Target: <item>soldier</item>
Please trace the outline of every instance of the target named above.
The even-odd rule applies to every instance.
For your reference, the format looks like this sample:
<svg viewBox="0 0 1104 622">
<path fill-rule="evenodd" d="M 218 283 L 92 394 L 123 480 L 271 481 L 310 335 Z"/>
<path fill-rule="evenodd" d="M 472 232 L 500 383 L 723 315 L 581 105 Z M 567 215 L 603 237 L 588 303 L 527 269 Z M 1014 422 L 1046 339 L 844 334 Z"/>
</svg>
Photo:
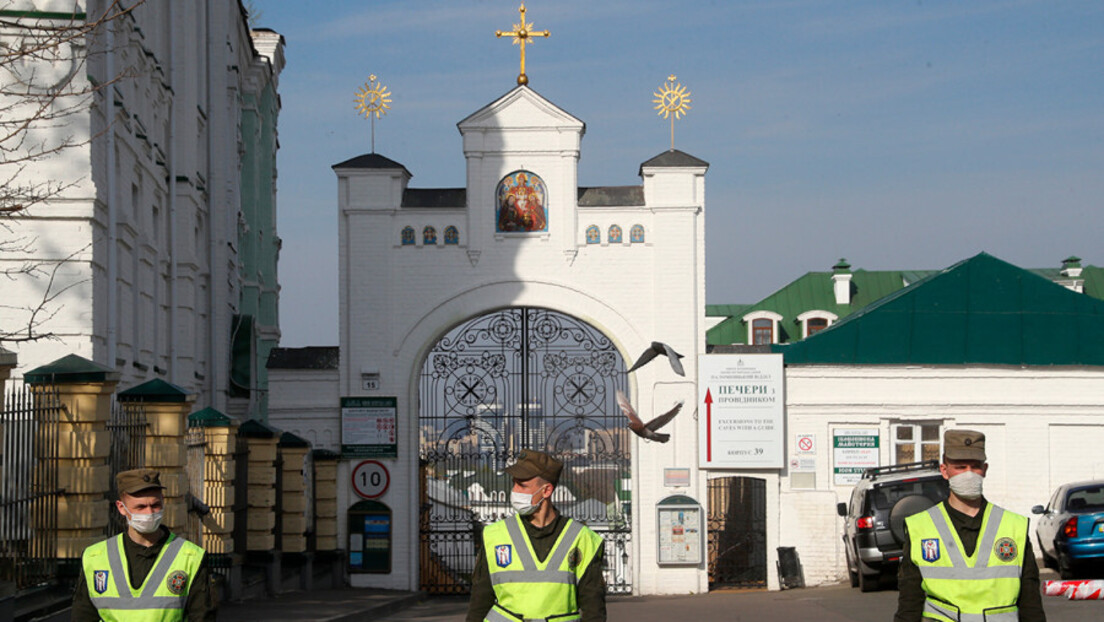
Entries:
<svg viewBox="0 0 1104 622">
<path fill-rule="evenodd" d="M 127 519 L 127 532 L 88 547 L 82 555 L 82 571 L 75 590 L 71 618 L 72 622 L 141 622 L 164 621 L 213 622 L 216 618 L 216 607 L 211 592 L 210 577 L 203 548 L 177 536 L 161 525 L 164 501 L 159 472 L 151 469 L 136 469 L 119 473 L 116 477 L 118 499 L 115 503 L 117 511 Z"/>
<path fill-rule="evenodd" d="M 515 464 L 505 470 L 513 479 L 511 502 L 517 514 L 484 527 L 483 541 L 473 573 L 472 595 L 466 620 L 470 622 L 518 622 L 535 619 L 547 619 L 562 622 L 604 622 L 606 618 L 604 579 L 602 573 L 603 539 L 585 526 L 559 513 L 550 501 L 564 464 L 547 454 L 532 450 L 522 450 Z"/>
<path fill-rule="evenodd" d="M 946 431 L 944 438 L 944 455 L 940 469 L 950 488 L 949 498 L 925 511 L 906 518 L 906 534 L 899 574 L 899 603 L 894 622 L 918 622 L 923 618 L 946 621 L 1045 622 L 1040 590 L 1039 573 L 1028 536 L 1028 519 L 989 503 L 981 493 L 987 469 L 984 433 L 960 429 Z"/>
</svg>

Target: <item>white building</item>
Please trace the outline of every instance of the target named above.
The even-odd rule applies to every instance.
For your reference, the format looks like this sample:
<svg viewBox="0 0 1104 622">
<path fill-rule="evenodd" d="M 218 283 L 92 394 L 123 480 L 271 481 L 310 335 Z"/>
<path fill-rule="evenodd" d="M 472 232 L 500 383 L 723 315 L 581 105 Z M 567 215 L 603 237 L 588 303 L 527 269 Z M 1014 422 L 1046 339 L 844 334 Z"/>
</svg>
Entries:
<svg viewBox="0 0 1104 622">
<path fill-rule="evenodd" d="M 1104 348 L 1104 301 L 982 253 L 935 274 L 856 313 L 823 332 L 783 349 L 786 363 L 786 453 L 791 458 L 779 481 L 777 545 L 797 547 L 809 585 L 846 579 L 841 518 L 835 514 L 835 503 L 848 501 L 855 476 L 840 468 L 834 448 L 836 438 L 868 434 L 878 440 L 867 466 L 885 466 L 941 457 L 943 432 L 954 427 L 985 432 L 989 471 L 984 484 L 987 500 L 1032 518 L 1031 536 L 1038 555 L 1031 506 L 1046 504 L 1054 489 L 1062 483 L 1104 476 Z M 811 439 L 806 450 L 796 447 L 799 438 Z"/>
<path fill-rule="evenodd" d="M 276 261 L 279 248 L 275 216 L 276 89 L 284 61 L 282 37 L 270 31 L 251 31 L 239 0 L 205 0 L 201 2 L 148 2 L 95 26 L 105 12 L 120 9 L 106 1 L 25 0 L 5 3 L 5 23 L 17 24 L 0 34 L 15 50 L 33 44 L 36 26 L 62 27 L 82 35 L 43 58 L 24 58 L 4 80 L 5 101 L 24 111 L 31 95 L 52 92 L 73 93 L 53 100 L 48 111 L 58 117 L 32 125 L 25 149 L 32 150 L 39 140 L 66 145 L 28 163 L 19 180 L 58 182 L 60 189 L 11 220 L 0 235 L 31 243 L 0 253 L 0 269 L 29 264 L 41 267 L 41 274 L 5 283 L 0 315 L 0 333 L 20 333 L 32 322 L 34 334 L 54 336 L 49 339 L 4 341 L 19 356 L 20 372 L 74 353 L 120 371 L 123 387 L 160 377 L 199 394 L 199 404 L 246 416 L 264 414 L 264 360 L 278 339 Z M 29 311 L 47 301 L 33 317 Z M 22 84 L 30 94 L 18 95 Z"/>
<path fill-rule="evenodd" d="M 665 428 L 674 438 L 667 444 L 644 442 L 627 432 L 614 400 L 615 390 L 626 390 L 643 416 L 680 400 L 694 402 L 696 358 L 704 349 L 704 162 L 679 151 L 667 151 L 640 166 L 641 186 L 578 188 L 576 175 L 585 125 L 526 86 L 519 86 L 458 123 L 468 175 L 465 188 L 418 189 L 407 186 L 412 174 L 402 165 L 372 152 L 335 165 L 340 226 L 340 358 L 336 384 L 341 397 L 390 397 L 397 403 L 396 456 L 377 458 L 391 473 L 388 490 L 377 499 L 392 508 L 393 524 L 390 574 L 352 574 L 352 585 L 417 591 L 435 570 L 424 565 L 447 554 L 419 524 L 419 491 L 458 468 L 486 474 L 483 487 L 496 481 L 505 465 L 524 446 L 547 448 L 566 457 L 563 487 L 572 491 L 580 511 L 613 512 L 593 522 L 607 526 L 607 551 L 621 590 L 647 594 L 706 591 L 709 581 L 704 566 L 657 566 L 655 503 L 676 492 L 704 500 L 705 475 L 696 469 L 696 424 L 692 407 Z M 298 407 L 273 407 L 272 423 L 309 439 L 331 438 L 340 427 L 338 403 L 331 401 L 329 414 L 300 402 Z M 679 377 L 662 358 L 626 377 L 625 371 L 654 340 L 666 342 L 682 354 L 687 377 Z M 318 376 L 306 383 L 273 383 L 272 404 L 283 403 L 286 386 L 324 398 L 333 385 L 331 374 L 312 371 Z M 631 502 L 638 510 L 626 525 L 617 494 L 623 478 L 632 482 Z M 681 489 L 663 487 L 664 468 L 687 467 L 693 474 Z M 470 530 L 470 513 L 430 522 L 429 532 L 457 522 Z M 358 500 L 350 486 L 339 486 L 339 508 L 348 508 Z M 345 543 L 350 527 L 341 516 L 339 541 Z M 290 381 L 297 373 L 274 368 L 273 374 Z M 358 461 L 346 459 L 341 482 Z"/>
</svg>

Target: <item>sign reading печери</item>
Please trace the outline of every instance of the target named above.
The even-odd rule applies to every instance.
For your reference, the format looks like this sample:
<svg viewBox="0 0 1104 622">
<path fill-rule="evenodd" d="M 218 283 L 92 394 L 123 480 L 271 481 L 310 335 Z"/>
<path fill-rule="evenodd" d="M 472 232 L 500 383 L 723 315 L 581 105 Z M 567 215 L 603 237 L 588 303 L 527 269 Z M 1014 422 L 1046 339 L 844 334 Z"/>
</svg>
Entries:
<svg viewBox="0 0 1104 622">
<path fill-rule="evenodd" d="M 699 441 L 699 467 L 704 468 L 782 468 L 784 464 L 784 389 L 783 358 L 781 354 L 712 354 L 699 357 L 698 401 Z"/>
</svg>

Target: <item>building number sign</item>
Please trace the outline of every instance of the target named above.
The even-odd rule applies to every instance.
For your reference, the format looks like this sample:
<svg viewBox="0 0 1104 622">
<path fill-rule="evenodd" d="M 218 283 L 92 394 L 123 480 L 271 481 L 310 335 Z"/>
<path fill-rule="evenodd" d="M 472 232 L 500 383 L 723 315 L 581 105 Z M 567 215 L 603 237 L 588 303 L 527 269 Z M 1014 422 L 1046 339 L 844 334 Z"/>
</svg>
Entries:
<svg viewBox="0 0 1104 622">
<path fill-rule="evenodd" d="M 357 495 L 366 499 L 374 499 L 383 495 L 388 489 L 390 482 L 389 472 L 383 464 L 374 460 L 363 460 L 352 470 L 352 485 Z"/>
</svg>

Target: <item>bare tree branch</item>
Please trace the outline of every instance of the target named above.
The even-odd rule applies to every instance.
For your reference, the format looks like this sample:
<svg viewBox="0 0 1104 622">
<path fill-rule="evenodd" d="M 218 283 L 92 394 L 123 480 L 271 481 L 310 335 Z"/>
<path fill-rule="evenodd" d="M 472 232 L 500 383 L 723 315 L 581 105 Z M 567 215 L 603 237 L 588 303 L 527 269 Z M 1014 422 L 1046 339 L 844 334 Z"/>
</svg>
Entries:
<svg viewBox="0 0 1104 622">
<path fill-rule="evenodd" d="M 133 20 L 132 12 L 146 0 L 105 0 L 95 14 L 38 13 L 12 10 L 8 0 L 0 0 L 0 278 L 0 291 L 33 292 L 28 300 L 0 294 L 0 344 L 57 338 L 47 325 L 61 310 L 61 296 L 88 281 L 62 278 L 64 266 L 88 251 L 92 243 L 59 259 L 46 257 L 38 247 L 39 238 L 29 224 L 38 222 L 35 208 L 50 209 L 50 203 L 85 181 L 79 174 L 65 180 L 39 169 L 71 150 L 87 146 L 105 132 L 111 132 L 115 110 L 103 110 L 107 123 L 93 124 L 90 113 L 105 102 L 104 92 L 139 74 L 137 68 L 125 67 L 111 76 L 95 76 L 90 62 L 109 52 L 104 44 L 105 31 L 119 20 Z"/>
</svg>

